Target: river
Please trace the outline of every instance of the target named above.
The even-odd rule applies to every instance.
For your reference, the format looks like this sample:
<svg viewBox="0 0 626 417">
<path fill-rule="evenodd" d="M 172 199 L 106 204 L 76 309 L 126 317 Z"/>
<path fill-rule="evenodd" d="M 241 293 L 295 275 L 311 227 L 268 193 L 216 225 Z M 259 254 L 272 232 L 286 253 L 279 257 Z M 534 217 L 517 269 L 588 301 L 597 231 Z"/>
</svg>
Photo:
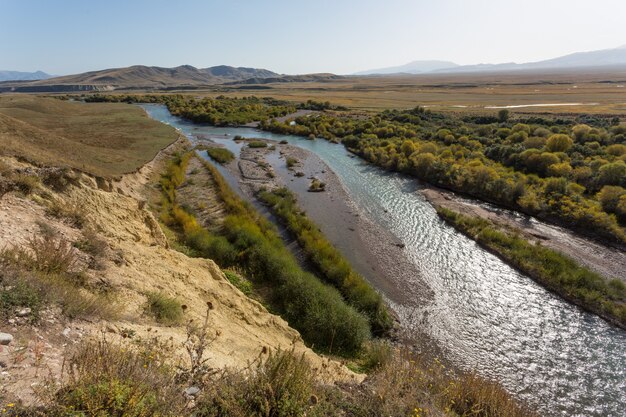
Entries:
<svg viewBox="0 0 626 417">
<path fill-rule="evenodd" d="M 163 105 L 142 105 L 151 117 L 175 127 L 192 139 L 196 135 L 224 135 L 262 138 L 279 141 L 286 140 L 291 144 L 314 152 L 337 174 L 348 194 L 364 215 L 389 231 L 406 245 L 404 250 L 419 272 L 414 281 L 424 281 L 434 292 L 434 301 L 426 306 L 407 300 L 390 302 L 406 326 L 417 325 L 443 349 L 447 359 L 462 369 L 473 370 L 485 377 L 498 381 L 511 392 L 548 416 L 626 416 L 626 332 L 609 325 L 599 318 L 565 302 L 541 287 L 528 277 L 516 271 L 440 220 L 434 209 L 417 190 L 421 187 L 417 180 L 398 174 L 390 174 L 354 158 L 341 146 L 322 140 L 311 141 L 298 137 L 259 131 L 251 128 L 221 128 L 195 124 L 172 116 Z M 231 139 L 215 139 L 224 145 L 235 146 Z M 416 282 L 405 282 L 408 289 Z"/>
</svg>

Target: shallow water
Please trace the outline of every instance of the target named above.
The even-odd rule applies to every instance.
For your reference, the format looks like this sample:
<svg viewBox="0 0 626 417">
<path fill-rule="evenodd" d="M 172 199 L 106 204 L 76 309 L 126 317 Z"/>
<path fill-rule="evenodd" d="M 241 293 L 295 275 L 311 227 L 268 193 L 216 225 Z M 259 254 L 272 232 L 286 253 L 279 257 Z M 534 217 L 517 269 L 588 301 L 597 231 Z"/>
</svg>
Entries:
<svg viewBox="0 0 626 417">
<path fill-rule="evenodd" d="M 498 381 L 513 393 L 550 416 L 624 416 L 626 408 L 626 332 L 610 326 L 600 319 L 566 303 L 505 264 L 441 221 L 432 206 L 416 191 L 420 186 L 416 180 L 397 174 L 387 173 L 352 157 L 343 147 L 321 140 L 310 141 L 298 137 L 267 133 L 248 128 L 220 128 L 198 125 L 171 116 L 163 105 L 143 105 L 151 117 L 172 125 L 187 135 L 237 135 L 287 141 L 291 144 L 315 152 L 339 177 L 348 193 L 363 213 L 389 231 L 406 245 L 405 250 L 420 271 L 414 282 L 405 282 L 407 290 L 422 279 L 434 290 L 434 302 L 425 307 L 409 300 L 390 300 L 406 326 L 419 325 L 443 348 L 447 358 L 462 368 L 476 371 L 484 376 Z M 237 146 L 232 140 L 223 138 L 215 140 L 229 147 Z"/>
</svg>

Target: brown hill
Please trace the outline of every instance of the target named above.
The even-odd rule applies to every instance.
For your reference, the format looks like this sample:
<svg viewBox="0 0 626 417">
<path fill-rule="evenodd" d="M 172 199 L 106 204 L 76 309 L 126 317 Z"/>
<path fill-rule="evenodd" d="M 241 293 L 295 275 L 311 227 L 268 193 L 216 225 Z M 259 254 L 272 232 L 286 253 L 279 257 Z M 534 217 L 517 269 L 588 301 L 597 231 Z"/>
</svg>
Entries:
<svg viewBox="0 0 626 417">
<path fill-rule="evenodd" d="M 280 77 L 280 75 L 269 70 L 241 67 L 219 66 L 200 69 L 189 65 L 185 65 L 172 68 L 136 65 L 129 67 L 108 69 L 52 78 L 45 80 L 0 83 L 0 92 L 57 92 L 80 91 L 101 91 L 123 89 L 162 89 L 199 87 L 255 78 L 260 79 L 271 77 Z"/>
</svg>

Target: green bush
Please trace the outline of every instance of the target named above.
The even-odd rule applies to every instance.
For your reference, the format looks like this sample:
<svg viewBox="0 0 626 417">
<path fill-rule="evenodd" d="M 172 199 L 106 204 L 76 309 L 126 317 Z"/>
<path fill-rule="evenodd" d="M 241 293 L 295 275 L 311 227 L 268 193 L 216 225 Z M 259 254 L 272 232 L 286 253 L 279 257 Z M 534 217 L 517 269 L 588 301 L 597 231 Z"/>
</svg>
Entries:
<svg viewBox="0 0 626 417">
<path fill-rule="evenodd" d="M 266 142 L 260 141 L 250 141 L 247 145 L 251 148 L 264 148 L 268 146 Z"/>
</svg>

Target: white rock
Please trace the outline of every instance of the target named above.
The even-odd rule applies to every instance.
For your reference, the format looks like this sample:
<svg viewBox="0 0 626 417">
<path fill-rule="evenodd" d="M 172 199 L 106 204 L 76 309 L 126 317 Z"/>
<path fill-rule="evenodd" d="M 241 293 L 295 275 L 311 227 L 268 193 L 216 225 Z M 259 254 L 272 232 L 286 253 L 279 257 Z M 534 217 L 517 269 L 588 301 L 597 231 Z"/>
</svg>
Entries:
<svg viewBox="0 0 626 417">
<path fill-rule="evenodd" d="M 5 333 L 1 333 L 0 331 L 0 345 L 8 345 L 13 341 L 13 337 L 11 334 Z"/>
<path fill-rule="evenodd" d="M 19 317 L 24 317 L 29 315 L 30 313 L 31 315 L 31 309 L 29 308 L 24 308 L 20 310 L 15 314 Z"/>
<path fill-rule="evenodd" d="M 62 331 L 62 335 L 67 338 L 69 338 L 71 331 L 72 330 L 68 327 L 66 328 Z"/>
</svg>

